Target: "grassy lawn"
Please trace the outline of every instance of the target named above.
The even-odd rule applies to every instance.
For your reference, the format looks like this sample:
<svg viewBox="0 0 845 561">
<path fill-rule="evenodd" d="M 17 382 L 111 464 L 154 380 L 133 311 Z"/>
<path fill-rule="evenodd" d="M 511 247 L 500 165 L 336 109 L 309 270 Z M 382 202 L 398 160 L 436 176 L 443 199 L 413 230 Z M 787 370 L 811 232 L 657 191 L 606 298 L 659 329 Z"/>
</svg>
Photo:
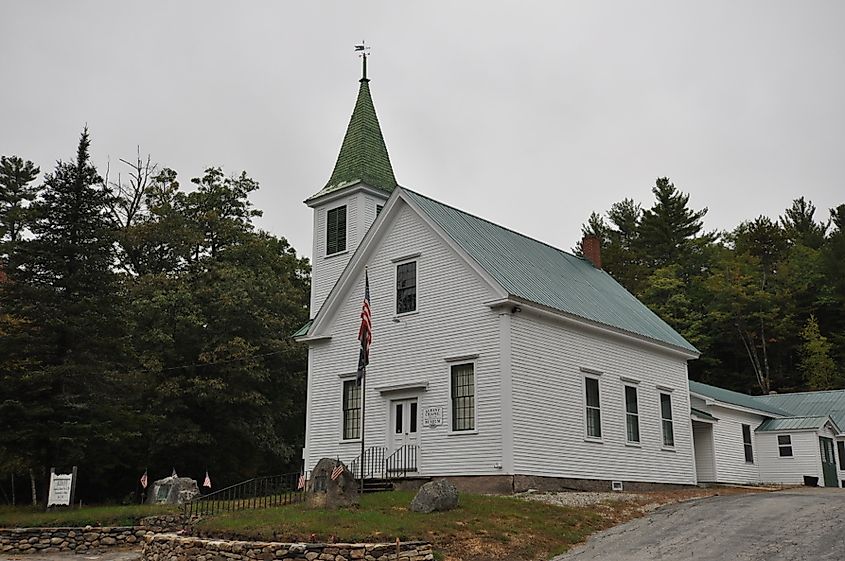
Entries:
<svg viewBox="0 0 845 561">
<path fill-rule="evenodd" d="M 93 506 L 80 509 L 55 509 L 47 513 L 43 508 L 0 506 L 0 527 L 51 527 L 74 526 L 122 526 L 135 524 L 140 518 L 153 515 L 180 512 L 178 507 L 158 505 L 129 505 L 127 506 Z"/>
<path fill-rule="evenodd" d="M 302 505 L 297 505 L 216 515 L 200 522 L 198 529 L 202 535 L 280 541 L 321 541 L 328 542 L 393 541 L 398 537 L 403 540 L 416 539 L 432 541 L 441 558 L 465 561 L 487 559 L 521 560 L 545 559 L 564 551 L 590 534 L 606 527 L 612 523 L 590 509 L 563 507 L 524 501 L 508 497 L 461 494 L 459 508 L 449 512 L 426 514 L 412 513 L 407 508 L 414 494 L 409 492 L 364 494 L 360 508 L 335 510 L 309 509 Z"/>
</svg>

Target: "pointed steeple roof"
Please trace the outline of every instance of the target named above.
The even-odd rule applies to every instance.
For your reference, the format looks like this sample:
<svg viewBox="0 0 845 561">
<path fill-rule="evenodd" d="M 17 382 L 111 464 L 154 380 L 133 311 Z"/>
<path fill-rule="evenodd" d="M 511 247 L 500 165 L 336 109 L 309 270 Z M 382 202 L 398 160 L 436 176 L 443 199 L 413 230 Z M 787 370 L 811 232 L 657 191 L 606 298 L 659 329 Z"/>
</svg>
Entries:
<svg viewBox="0 0 845 561">
<path fill-rule="evenodd" d="M 393 191 L 397 184 L 369 89 L 369 80 L 365 76 L 361 79 L 357 100 L 332 174 L 326 185 L 321 191 L 309 198 L 309 200 L 317 198 L 342 188 L 359 182 L 384 191 L 389 194 Z"/>
</svg>

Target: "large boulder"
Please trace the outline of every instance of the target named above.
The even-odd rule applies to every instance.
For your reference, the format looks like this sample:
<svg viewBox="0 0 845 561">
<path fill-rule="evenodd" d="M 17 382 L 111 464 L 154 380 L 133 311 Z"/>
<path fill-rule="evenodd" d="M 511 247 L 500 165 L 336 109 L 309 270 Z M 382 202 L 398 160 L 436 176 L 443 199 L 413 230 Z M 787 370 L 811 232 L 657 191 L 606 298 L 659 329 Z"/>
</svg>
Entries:
<svg viewBox="0 0 845 561">
<path fill-rule="evenodd" d="M 311 472 L 307 487 L 306 502 L 311 507 L 327 508 L 331 509 L 359 505 L 359 483 L 345 465 L 337 459 L 323 458 L 317 464 Z M 335 479 L 330 478 L 336 467 L 342 469 Z"/>
<path fill-rule="evenodd" d="M 185 477 L 171 477 L 173 476 L 157 480 L 153 483 L 151 491 L 148 497 L 148 502 L 152 504 L 182 504 L 191 500 L 200 494 L 196 480 Z"/>
<path fill-rule="evenodd" d="M 412 512 L 429 513 L 437 511 L 445 511 L 453 509 L 458 506 L 458 491 L 454 484 L 445 479 L 440 479 L 423 484 L 409 506 Z"/>
</svg>

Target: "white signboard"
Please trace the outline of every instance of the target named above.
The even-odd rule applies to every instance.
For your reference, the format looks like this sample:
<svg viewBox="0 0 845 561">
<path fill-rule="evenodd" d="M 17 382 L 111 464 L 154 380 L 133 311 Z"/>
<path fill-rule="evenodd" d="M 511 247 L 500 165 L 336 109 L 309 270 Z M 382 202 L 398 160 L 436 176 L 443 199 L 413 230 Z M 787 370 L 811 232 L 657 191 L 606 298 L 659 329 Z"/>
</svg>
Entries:
<svg viewBox="0 0 845 561">
<path fill-rule="evenodd" d="M 72 474 L 59 474 L 51 473 L 47 507 L 56 505 L 63 506 L 69 506 L 71 500 Z"/>
<path fill-rule="evenodd" d="M 443 407 L 430 407 L 423 409 L 423 414 L 422 425 L 428 427 L 435 427 L 443 424 Z"/>
</svg>

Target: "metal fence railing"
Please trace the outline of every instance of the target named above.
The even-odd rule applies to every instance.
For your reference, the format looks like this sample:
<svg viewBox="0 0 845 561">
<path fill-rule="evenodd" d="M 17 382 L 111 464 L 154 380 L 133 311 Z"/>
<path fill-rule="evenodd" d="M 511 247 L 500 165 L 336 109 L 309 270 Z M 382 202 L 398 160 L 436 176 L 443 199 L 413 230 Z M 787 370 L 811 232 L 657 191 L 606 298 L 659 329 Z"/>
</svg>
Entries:
<svg viewBox="0 0 845 561">
<path fill-rule="evenodd" d="M 183 504 L 183 512 L 188 515 L 207 515 L 240 510 L 272 507 L 301 502 L 304 500 L 304 489 L 299 489 L 299 481 L 302 474 L 296 473 L 253 478 L 193 499 Z"/>
</svg>

